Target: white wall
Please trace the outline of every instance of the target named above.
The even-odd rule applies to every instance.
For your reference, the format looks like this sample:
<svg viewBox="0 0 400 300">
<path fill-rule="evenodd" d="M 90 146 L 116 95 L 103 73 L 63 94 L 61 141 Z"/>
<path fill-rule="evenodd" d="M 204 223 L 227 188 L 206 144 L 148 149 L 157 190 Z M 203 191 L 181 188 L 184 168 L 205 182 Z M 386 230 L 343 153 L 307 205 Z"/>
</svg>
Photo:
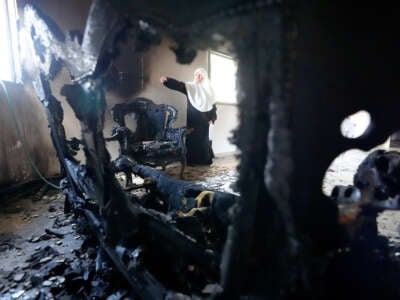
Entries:
<svg viewBox="0 0 400 300">
<path fill-rule="evenodd" d="M 215 122 L 214 129 L 212 132 L 212 137 L 213 141 L 212 143 L 214 152 L 217 156 L 230 153 L 237 151 L 237 147 L 228 140 L 232 135 L 232 131 L 238 127 L 238 109 L 236 105 L 217 104 L 217 121 Z"/>
</svg>

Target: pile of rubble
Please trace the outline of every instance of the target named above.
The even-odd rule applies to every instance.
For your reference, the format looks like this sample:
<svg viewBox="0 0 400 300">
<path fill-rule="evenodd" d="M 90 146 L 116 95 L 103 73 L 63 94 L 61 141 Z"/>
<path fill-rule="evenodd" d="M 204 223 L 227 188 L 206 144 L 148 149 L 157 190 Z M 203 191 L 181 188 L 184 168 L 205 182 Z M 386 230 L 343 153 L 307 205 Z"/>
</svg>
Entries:
<svg viewBox="0 0 400 300">
<path fill-rule="evenodd" d="M 8 263 L 10 268 L 0 268 L 0 291 L 1 299 L 70 299 L 74 297 L 78 299 L 132 299 L 131 287 L 94 235 L 86 219 L 73 212 L 64 213 L 65 196 L 60 192 L 48 191 L 43 187 L 26 201 L 15 199 L 11 201 L 8 210 L 18 212 L 12 217 L 16 219 L 22 217 L 22 222 L 31 223 L 30 227 L 37 227 L 35 231 L 22 237 L 9 234 L 0 240 L 0 255 L 19 258 Z M 224 221 L 226 210 L 231 204 L 230 196 L 225 201 L 223 192 L 202 192 L 203 197 L 190 198 L 187 193 L 193 193 L 199 186 L 193 183 L 176 181 L 163 176 L 160 172 L 155 171 L 154 176 L 165 178 L 159 182 L 161 190 L 160 199 L 178 205 L 170 215 L 168 222 L 174 222 L 178 228 L 197 238 L 212 251 L 220 252 L 224 241 L 217 237 L 211 227 L 204 227 L 203 223 L 207 222 L 207 211 L 213 209 L 219 216 L 220 221 Z M 171 263 L 160 258 L 153 261 L 158 254 L 142 244 L 131 251 L 121 245 L 116 245 L 113 250 L 127 264 L 128 268 L 140 270 L 142 265 L 148 267 L 161 278 L 170 283 L 170 288 L 174 286 L 185 286 L 187 291 L 197 291 L 197 295 L 210 295 L 218 288 L 212 275 L 207 282 L 195 263 L 188 265 L 184 272 L 178 272 L 184 266 L 177 266 L 174 278 L 168 278 L 168 274 L 159 273 L 165 266 L 166 270 L 172 268 Z M 131 189 L 132 199 L 142 199 L 144 206 L 156 208 L 154 199 L 147 194 L 156 187 L 157 182 L 148 177 L 142 188 Z M 224 185 L 234 182 L 234 175 L 228 175 L 224 172 L 210 181 L 219 190 L 224 190 Z M 164 194 L 171 184 L 178 184 L 177 202 L 171 198 L 173 195 Z M 210 202 L 211 196 L 222 202 L 228 201 L 228 207 L 216 206 Z M 165 291 L 165 297 L 187 297 L 182 294 Z M 144 167 L 143 171 L 153 175 L 152 170 Z M 229 176 L 229 180 L 217 180 L 222 176 Z M 184 206 L 180 201 L 182 200 L 188 201 Z M 149 264 L 149 256 L 153 260 Z"/>
<path fill-rule="evenodd" d="M 27 215 L 28 212 L 24 212 L 24 221 L 36 220 L 40 223 L 50 221 L 50 225 L 44 228 L 42 234 L 34 234 L 24 240 L 21 236 L 13 234 L 2 234 L 0 238 L 0 252 L 4 258 L 14 257 L 18 259 L 8 262 L 4 259 L 0 273 L 0 299 L 72 299 L 129 299 L 129 287 L 119 273 L 115 272 L 105 257 L 100 254 L 97 241 L 92 237 L 86 229 L 86 223 L 70 214 L 64 214 L 59 204 L 64 198 L 63 194 L 58 193 L 51 196 L 44 195 L 40 198 L 33 196 L 32 201 L 43 200 L 36 205 L 46 206 L 46 212 Z M 15 207 L 22 204 L 15 203 Z"/>
</svg>

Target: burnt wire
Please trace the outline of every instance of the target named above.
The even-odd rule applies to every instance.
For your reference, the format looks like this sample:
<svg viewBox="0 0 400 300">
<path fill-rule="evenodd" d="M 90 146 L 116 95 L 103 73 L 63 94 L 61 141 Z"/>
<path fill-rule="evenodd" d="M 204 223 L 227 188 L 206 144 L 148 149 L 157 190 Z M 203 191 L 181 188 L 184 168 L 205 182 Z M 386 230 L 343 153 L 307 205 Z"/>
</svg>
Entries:
<svg viewBox="0 0 400 300">
<path fill-rule="evenodd" d="M 28 149 L 26 145 L 26 141 L 22 133 L 18 124 L 15 110 L 12 104 L 6 87 L 3 81 L 1 80 L 0 79 L 0 83 L 3 89 L 5 96 L 6 97 L 9 110 L 11 113 L 19 140 L 21 140 L 22 144 L 22 148 L 25 155 L 29 161 L 31 166 L 37 175 L 47 184 L 52 187 L 56 189 L 61 189 L 61 187 L 57 185 L 56 185 L 45 178 L 39 170 L 32 158 Z"/>
</svg>

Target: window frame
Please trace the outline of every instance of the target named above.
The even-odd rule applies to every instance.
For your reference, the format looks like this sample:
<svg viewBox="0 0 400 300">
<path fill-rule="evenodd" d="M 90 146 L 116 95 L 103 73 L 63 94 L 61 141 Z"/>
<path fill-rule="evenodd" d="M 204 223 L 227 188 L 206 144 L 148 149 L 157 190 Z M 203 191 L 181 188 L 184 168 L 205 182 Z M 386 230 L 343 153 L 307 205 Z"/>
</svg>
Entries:
<svg viewBox="0 0 400 300">
<path fill-rule="evenodd" d="M 3 9 L 5 18 L 0 24 L 0 26 L 4 26 L 5 38 L 2 44 L 7 48 L 4 57 L 0 57 L 0 65 L 8 64 L 9 69 L 9 73 L 4 77 L 0 77 L 0 80 L 10 82 L 19 83 L 21 80 L 21 69 L 20 58 L 19 37 L 18 25 L 19 19 L 17 1 L 15 0 L 0 0 L 0 9 Z"/>
<path fill-rule="evenodd" d="M 232 60 L 236 65 L 237 67 L 238 61 L 238 60 L 231 56 L 222 52 L 217 51 L 213 50 L 209 50 L 208 53 L 208 71 L 209 77 L 212 83 L 212 76 L 211 78 L 212 71 L 211 56 L 214 55 L 229 59 L 230 60 Z M 218 98 L 216 104 L 219 104 L 236 106 L 238 105 L 237 92 L 236 93 L 236 97 L 234 102 L 230 101 L 226 101 L 219 99 Z M 235 84 L 236 86 L 236 81 Z"/>
</svg>

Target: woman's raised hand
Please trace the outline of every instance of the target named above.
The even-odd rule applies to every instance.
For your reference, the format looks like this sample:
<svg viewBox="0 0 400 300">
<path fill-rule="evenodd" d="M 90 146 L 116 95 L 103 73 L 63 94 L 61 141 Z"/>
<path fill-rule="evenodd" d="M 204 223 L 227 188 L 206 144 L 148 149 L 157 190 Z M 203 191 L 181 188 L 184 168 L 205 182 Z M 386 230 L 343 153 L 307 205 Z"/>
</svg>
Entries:
<svg viewBox="0 0 400 300">
<path fill-rule="evenodd" d="M 161 76 L 160 78 L 160 82 L 163 83 L 166 81 L 167 81 L 167 77 L 165 76 Z"/>
</svg>

